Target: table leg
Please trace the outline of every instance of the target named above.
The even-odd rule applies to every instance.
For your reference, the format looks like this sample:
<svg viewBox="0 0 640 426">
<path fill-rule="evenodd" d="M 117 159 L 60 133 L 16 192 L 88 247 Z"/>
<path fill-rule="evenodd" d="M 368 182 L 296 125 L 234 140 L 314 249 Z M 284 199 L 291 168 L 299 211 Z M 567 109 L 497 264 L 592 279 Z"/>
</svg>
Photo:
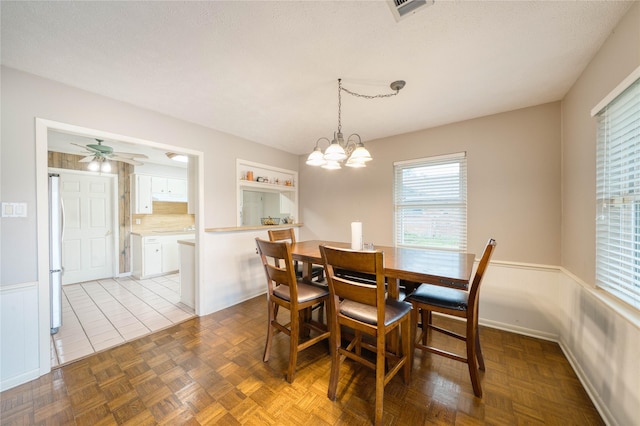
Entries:
<svg viewBox="0 0 640 426">
<path fill-rule="evenodd" d="M 302 276 L 303 280 L 311 282 L 312 278 L 312 263 L 306 262 L 302 262 Z"/>
</svg>

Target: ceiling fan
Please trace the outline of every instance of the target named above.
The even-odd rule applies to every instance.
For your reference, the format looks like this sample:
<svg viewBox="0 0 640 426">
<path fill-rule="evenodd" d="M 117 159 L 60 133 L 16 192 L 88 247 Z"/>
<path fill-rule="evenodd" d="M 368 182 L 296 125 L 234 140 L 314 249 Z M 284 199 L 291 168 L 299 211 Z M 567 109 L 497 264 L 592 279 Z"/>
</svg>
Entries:
<svg viewBox="0 0 640 426">
<path fill-rule="evenodd" d="M 96 138 L 97 144 L 92 144 L 82 145 L 75 143 L 71 143 L 86 150 L 90 154 L 78 161 L 89 163 L 88 170 L 96 171 L 100 170 L 104 172 L 109 172 L 111 168 L 107 160 L 119 161 L 133 165 L 142 165 L 144 164 L 136 159 L 144 159 L 148 158 L 145 154 L 118 152 L 114 151 L 112 147 L 102 144 L 103 140 Z"/>
</svg>

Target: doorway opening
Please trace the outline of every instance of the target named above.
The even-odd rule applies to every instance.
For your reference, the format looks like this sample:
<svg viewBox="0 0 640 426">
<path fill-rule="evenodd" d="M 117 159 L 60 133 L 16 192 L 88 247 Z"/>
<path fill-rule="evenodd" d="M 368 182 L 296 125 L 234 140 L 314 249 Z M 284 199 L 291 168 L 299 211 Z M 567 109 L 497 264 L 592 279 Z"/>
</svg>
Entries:
<svg viewBox="0 0 640 426">
<path fill-rule="evenodd" d="M 110 212 L 115 229 L 98 231 L 113 241 L 108 253 L 99 250 L 88 257 L 90 263 L 100 263 L 110 257 L 110 273 L 102 277 L 85 275 L 86 264 L 82 266 L 82 244 L 68 237 L 67 263 L 74 266 L 70 271 L 64 296 L 68 302 L 92 301 L 94 314 L 86 315 L 74 311 L 66 331 L 70 333 L 74 318 L 79 320 L 80 316 L 103 321 L 92 328 L 95 340 L 91 345 L 94 351 L 105 349 L 110 341 L 115 345 L 151 332 L 198 314 L 200 265 L 196 249 L 193 292 L 195 296 L 193 307 L 179 306 L 180 274 L 172 273 L 149 280 L 138 280 L 131 276 L 131 228 L 133 213 L 130 197 L 130 180 L 135 171 L 131 164 L 110 161 L 115 181 L 113 205 L 108 213 L 98 200 L 93 211 L 85 211 L 82 215 L 88 215 L 99 221 L 107 220 Z M 53 152 L 62 163 L 63 173 L 73 176 L 92 176 L 99 181 L 112 172 L 103 170 L 97 173 L 77 172 L 86 169 L 89 155 L 83 155 L 82 145 L 96 144 L 95 140 L 108 140 L 110 145 L 118 145 L 118 151 L 146 152 L 143 156 L 148 158 L 169 152 L 186 155 L 189 159 L 190 206 L 193 210 L 192 234 L 196 245 L 200 238 L 200 220 L 202 216 L 200 195 L 202 153 L 189 149 L 42 119 L 36 119 L 36 149 L 38 189 L 38 241 L 48 241 L 49 235 L 46 182 Z M 48 244 L 38 244 L 39 287 L 40 373 L 46 374 L 55 363 L 48 321 L 51 312 L 48 276 Z M 145 296 L 152 293 L 162 306 L 143 306 Z M 80 219 L 80 202 L 75 202 L 76 224 Z M 66 152 L 59 144 L 60 135 L 69 147 Z M 149 161 L 150 168 L 162 167 Z M 59 334 L 65 335 L 64 321 Z M 79 182 L 71 182 L 70 187 L 79 186 Z M 63 362 L 68 362 L 69 357 L 63 357 Z M 90 328 L 80 325 L 79 330 Z M 96 247 L 104 247 L 94 241 Z"/>
</svg>

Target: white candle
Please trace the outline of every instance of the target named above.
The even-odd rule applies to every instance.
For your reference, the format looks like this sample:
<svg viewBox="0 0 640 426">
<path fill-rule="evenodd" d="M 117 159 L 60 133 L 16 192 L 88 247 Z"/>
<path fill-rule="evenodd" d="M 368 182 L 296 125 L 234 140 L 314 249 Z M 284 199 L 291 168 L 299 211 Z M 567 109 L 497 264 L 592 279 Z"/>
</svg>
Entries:
<svg viewBox="0 0 640 426">
<path fill-rule="evenodd" d="M 362 222 L 356 221 L 351 223 L 351 248 L 354 250 L 362 250 L 362 246 L 363 242 L 362 237 Z"/>
</svg>

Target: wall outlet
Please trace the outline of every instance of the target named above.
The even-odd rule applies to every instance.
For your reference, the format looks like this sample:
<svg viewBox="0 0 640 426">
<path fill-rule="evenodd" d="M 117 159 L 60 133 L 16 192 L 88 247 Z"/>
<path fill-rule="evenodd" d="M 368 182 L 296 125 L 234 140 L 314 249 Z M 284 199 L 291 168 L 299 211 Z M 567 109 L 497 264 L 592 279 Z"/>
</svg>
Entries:
<svg viewBox="0 0 640 426">
<path fill-rule="evenodd" d="M 135 220 L 135 224 L 138 225 L 142 224 L 141 223 L 141 219 L 137 218 Z"/>
</svg>

